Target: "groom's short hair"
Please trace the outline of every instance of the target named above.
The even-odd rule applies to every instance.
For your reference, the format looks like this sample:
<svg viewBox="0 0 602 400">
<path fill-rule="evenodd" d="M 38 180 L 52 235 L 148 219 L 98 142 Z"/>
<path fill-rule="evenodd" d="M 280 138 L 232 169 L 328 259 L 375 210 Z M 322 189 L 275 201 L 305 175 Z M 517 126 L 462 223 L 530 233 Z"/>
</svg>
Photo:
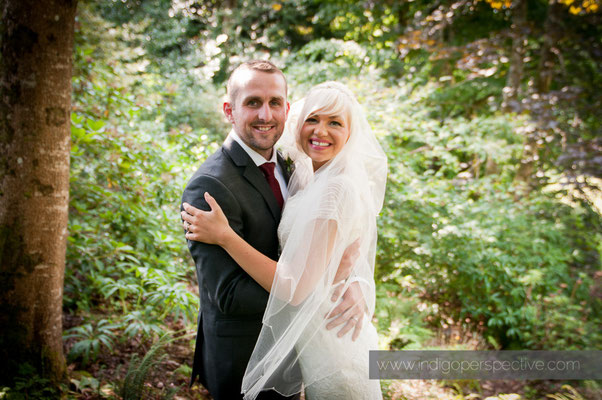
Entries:
<svg viewBox="0 0 602 400">
<path fill-rule="evenodd" d="M 288 90 L 286 78 L 282 71 L 274 64 L 270 61 L 266 60 L 250 60 L 241 64 L 232 71 L 227 83 L 227 93 L 228 101 L 234 105 L 239 87 L 235 83 L 235 75 L 242 70 L 254 70 L 267 73 L 277 73 L 281 75 L 284 80 L 285 86 L 285 94 L 287 94 Z"/>
</svg>

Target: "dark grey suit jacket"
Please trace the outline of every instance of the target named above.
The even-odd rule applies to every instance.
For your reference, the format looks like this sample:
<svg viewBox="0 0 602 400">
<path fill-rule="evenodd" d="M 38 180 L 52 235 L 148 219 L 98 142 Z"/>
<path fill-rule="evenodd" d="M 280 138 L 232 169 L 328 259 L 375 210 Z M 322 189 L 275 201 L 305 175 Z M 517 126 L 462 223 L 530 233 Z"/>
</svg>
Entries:
<svg viewBox="0 0 602 400">
<path fill-rule="evenodd" d="M 188 240 L 188 246 L 196 265 L 200 299 L 200 309 L 191 384 L 199 376 L 201 382 L 216 400 L 241 398 L 240 391 L 243 374 L 262 326 L 262 318 L 269 294 L 242 269 L 221 247 Z M 184 192 L 182 201 L 204 210 L 210 210 L 203 193 L 208 192 L 215 198 L 227 217 L 231 227 L 253 247 L 272 259 L 277 261 L 279 250 L 277 228 L 280 221 L 281 210 L 263 174 L 239 144 L 229 137 L 220 149 L 203 163 L 190 180 Z M 284 167 L 283 159 L 278 155 L 279 164 Z M 287 170 L 284 175 L 287 182 L 289 177 Z"/>
</svg>

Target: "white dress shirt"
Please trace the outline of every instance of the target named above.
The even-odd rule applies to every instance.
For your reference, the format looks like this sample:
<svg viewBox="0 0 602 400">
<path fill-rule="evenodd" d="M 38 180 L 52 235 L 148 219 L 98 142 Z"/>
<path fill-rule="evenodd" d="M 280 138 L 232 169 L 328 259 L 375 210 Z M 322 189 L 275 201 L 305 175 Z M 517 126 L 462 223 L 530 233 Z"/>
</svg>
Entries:
<svg viewBox="0 0 602 400">
<path fill-rule="evenodd" d="M 286 203 L 288 196 L 288 191 L 285 179 L 283 173 L 282 169 L 277 160 L 277 153 L 275 149 L 273 149 L 271 159 L 267 160 L 261 155 L 247 145 L 239 136 L 236 132 L 232 129 L 228 135 L 239 144 L 251 158 L 256 165 L 259 166 L 267 162 L 274 162 L 276 166 L 274 172 L 275 177 L 279 184 L 283 199 Z"/>
</svg>

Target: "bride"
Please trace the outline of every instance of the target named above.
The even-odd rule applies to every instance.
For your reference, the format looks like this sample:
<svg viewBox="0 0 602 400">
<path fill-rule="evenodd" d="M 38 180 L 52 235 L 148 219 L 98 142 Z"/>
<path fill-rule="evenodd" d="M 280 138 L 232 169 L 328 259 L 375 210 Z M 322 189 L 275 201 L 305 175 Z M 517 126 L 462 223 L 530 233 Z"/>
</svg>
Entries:
<svg viewBox="0 0 602 400">
<path fill-rule="evenodd" d="M 284 395 L 299 393 L 303 388 L 293 372 L 296 362 L 301 368 L 307 400 L 328 399 L 363 400 L 382 399 L 379 381 L 368 379 L 368 350 L 377 350 L 377 332 L 371 323 L 364 324 L 357 338 L 349 332 L 341 338 L 326 328 L 331 313 L 340 300 L 340 296 L 352 282 L 359 282 L 366 302 L 367 322 L 372 318 L 375 298 L 374 267 L 377 234 L 376 217 L 382 207 L 387 172 L 386 157 L 369 126 L 363 110 L 350 90 L 341 83 L 325 82 L 312 88 L 306 97 L 293 105 L 280 144 L 284 154 L 294 161 L 294 169 L 288 188 L 290 195 L 285 205 L 278 233 L 282 253 L 278 261 L 273 261 L 250 246 L 231 229 L 217 202 L 206 192 L 205 198 L 212 210 L 205 212 L 185 204 L 186 211 L 195 216 L 186 238 L 222 246 L 237 263 L 259 283 L 271 291 L 263 321 L 263 327 L 245 373 L 242 386 L 245 399 L 255 399 L 260 391 L 271 388 Z M 345 272 L 340 282 L 339 264 L 346 248 L 359 242 L 359 254 L 352 267 L 351 273 Z"/>
</svg>

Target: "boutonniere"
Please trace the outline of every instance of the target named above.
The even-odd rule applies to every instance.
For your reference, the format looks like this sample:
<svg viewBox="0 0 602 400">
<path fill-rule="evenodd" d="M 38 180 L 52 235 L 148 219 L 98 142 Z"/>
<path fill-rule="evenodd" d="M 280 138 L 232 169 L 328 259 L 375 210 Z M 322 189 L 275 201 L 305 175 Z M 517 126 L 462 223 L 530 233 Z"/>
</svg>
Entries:
<svg viewBox="0 0 602 400">
<path fill-rule="evenodd" d="M 290 176 L 294 171 L 295 167 L 294 162 L 290 157 L 291 156 L 287 156 L 284 160 L 284 166 Z"/>
<path fill-rule="evenodd" d="M 289 149 L 285 147 L 281 147 L 279 146 L 277 150 L 281 158 L 282 162 L 282 166 L 289 176 L 294 172 L 295 166 L 295 162 L 293 158 L 291 158 L 291 155 Z"/>
</svg>

